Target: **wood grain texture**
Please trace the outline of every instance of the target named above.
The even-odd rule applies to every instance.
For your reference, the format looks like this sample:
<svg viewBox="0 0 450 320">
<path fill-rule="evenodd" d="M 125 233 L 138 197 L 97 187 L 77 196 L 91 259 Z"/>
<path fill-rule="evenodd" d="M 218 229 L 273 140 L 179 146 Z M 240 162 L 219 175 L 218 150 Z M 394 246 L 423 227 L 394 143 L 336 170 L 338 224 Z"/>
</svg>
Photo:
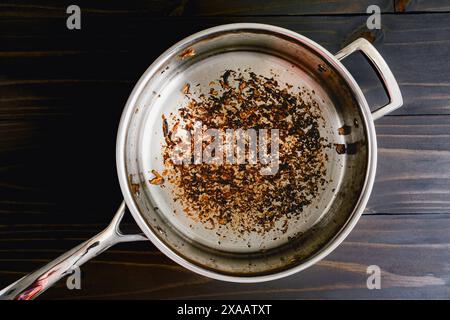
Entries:
<svg viewBox="0 0 450 320">
<path fill-rule="evenodd" d="M 277 299 L 326 298 L 445 298 L 450 295 L 448 270 L 450 266 L 450 216 L 446 215 L 397 216 L 363 216 L 355 229 L 344 243 L 323 261 L 301 273 L 281 280 L 258 284 L 236 284 L 214 281 L 196 275 L 176 265 L 148 243 L 123 244 L 106 252 L 82 267 L 82 290 L 67 291 L 64 280 L 43 295 L 44 299 L 108 298 L 112 299 L 151 298 L 219 298 L 228 299 L 251 298 Z M 99 225 L 22 225 L 15 227 L 12 233 L 9 226 L 0 226 L 0 287 L 53 258 L 101 229 Z M 368 290 L 366 286 L 367 275 L 366 270 L 368 265 L 378 265 L 382 270 L 381 290 Z"/>
<path fill-rule="evenodd" d="M 437 12 L 450 11 L 450 2 L 446 0 L 395 0 L 395 12 L 417 12 L 419 11 L 424 12 Z"/>
<path fill-rule="evenodd" d="M 67 122 L 65 127 L 51 126 L 45 121 L 31 121 L 34 125 L 21 122 L 0 123 L 0 155 L 3 159 L 2 176 L 0 187 L 3 198 L 0 202 L 0 223 L 7 223 L 16 213 L 15 222 L 22 223 L 54 220 L 55 223 L 72 222 L 106 222 L 115 208 L 120 202 L 121 196 L 116 176 L 114 158 L 114 135 L 115 125 L 110 121 L 106 133 L 85 121 L 82 125 L 84 130 L 77 129 L 78 123 L 71 125 Z M 450 181 L 450 116 L 389 116 L 376 121 L 378 145 L 378 161 L 377 174 L 373 191 L 365 213 L 385 213 L 397 214 L 410 213 L 450 213 L 449 189 Z M 65 145 L 59 145 L 59 135 L 65 135 Z M 84 153 L 73 150 L 84 150 L 95 156 L 89 157 Z M 76 129 L 76 136 L 70 133 Z M 49 133 L 43 132 L 44 127 Z"/>
<path fill-rule="evenodd" d="M 250 0 L 214 0 L 210 1 L 196 0 L 139 0 L 125 1 L 111 0 L 107 2 L 99 1 L 80 0 L 76 2 L 84 13 L 122 17 L 137 16 L 144 16 L 148 17 L 155 16 L 230 16 L 279 15 L 328 15 L 366 13 L 367 6 L 378 5 L 382 12 L 394 12 L 394 0 L 367 0 L 353 1 L 337 0 L 333 1 L 323 0 L 283 0 L 279 1 L 275 0 L 258 1 Z M 7 0 L 0 5 L 0 17 L 39 17 L 51 18 L 66 17 L 65 9 L 74 2 L 64 0 L 48 0 L 43 4 L 33 3 L 29 1 Z"/>
<path fill-rule="evenodd" d="M 173 43 L 197 31 L 220 24 L 238 22 L 254 22 L 274 24 L 299 32 L 335 52 L 359 37 L 364 37 L 373 43 L 388 62 L 401 86 L 406 105 L 393 114 L 376 122 L 378 142 L 378 166 L 376 182 L 364 216 L 348 240 L 323 262 L 299 275 L 271 283 L 239 286 L 209 280 L 195 275 L 172 263 L 149 243 L 119 245 L 83 267 L 83 290 L 74 292 L 66 290 L 63 281 L 42 297 L 47 298 L 410 298 L 449 298 L 450 214 L 450 76 L 450 13 L 412 13 L 410 12 L 449 11 L 447 1 L 395 1 L 395 10 L 409 13 L 390 14 L 394 9 L 394 1 L 210 1 L 161 0 L 107 1 L 79 1 L 82 11 L 82 31 L 68 31 L 65 26 L 67 1 L 48 0 L 45 4 L 10 0 L 0 3 L 0 185 L 0 288 L 98 232 L 108 222 L 121 200 L 115 169 L 115 136 L 122 108 L 137 79 L 153 60 Z M 359 83 L 373 110 L 387 101 L 383 88 L 368 63 L 357 54 L 343 61 Z M 378 4 L 386 14 L 382 16 L 382 30 L 367 31 L 365 10 L 369 4 Z M 382 290 L 367 290 L 365 269 L 370 264 L 378 264 L 383 270 Z"/>
<path fill-rule="evenodd" d="M 450 116 L 398 116 L 384 117 L 376 122 L 376 127 L 378 143 L 378 162 L 376 180 L 373 191 L 366 210 L 367 213 L 450 213 L 449 201 L 450 183 Z"/>
<path fill-rule="evenodd" d="M 2 44 L 0 51 L 0 65 L 2 76 L 0 80 L 0 115 L 9 118 L 51 117 L 66 114 L 73 114 L 79 105 L 100 106 L 103 96 L 114 110 L 119 110 L 138 77 L 158 55 L 175 42 L 192 33 L 208 27 L 231 22 L 257 22 L 274 24 L 291 29 L 313 39 L 334 53 L 359 37 L 365 37 L 373 43 L 388 62 L 399 83 L 405 99 L 405 106 L 394 114 L 449 114 L 450 83 L 448 77 L 450 66 L 447 62 L 450 51 L 449 14 L 392 15 L 382 16 L 382 30 L 371 31 L 366 29 L 366 16 L 336 17 L 332 16 L 320 17 L 255 17 L 153 18 L 131 17 L 124 19 L 87 13 L 84 18 L 81 32 L 67 31 L 63 19 L 7 18 L 0 22 L 0 37 Z M 387 100 L 383 89 L 374 72 L 362 58 L 354 55 L 344 61 L 355 76 L 373 108 L 385 104 Z M 158 33 L 150 32 L 155 26 L 164 31 Z M 110 90 L 110 85 L 118 90 Z"/>
</svg>

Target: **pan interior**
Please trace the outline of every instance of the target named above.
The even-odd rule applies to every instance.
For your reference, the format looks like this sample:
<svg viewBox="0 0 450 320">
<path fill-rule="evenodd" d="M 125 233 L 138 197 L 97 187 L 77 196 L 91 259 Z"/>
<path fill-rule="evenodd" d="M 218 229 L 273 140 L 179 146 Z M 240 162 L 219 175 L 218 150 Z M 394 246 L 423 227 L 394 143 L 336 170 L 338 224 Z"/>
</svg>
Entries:
<svg viewBox="0 0 450 320">
<path fill-rule="evenodd" d="M 126 148 L 127 173 L 130 179 L 130 187 L 134 192 L 135 201 L 150 228 L 168 248 L 192 263 L 221 273 L 246 276 L 259 275 L 288 268 L 306 260 L 326 246 L 343 227 L 351 216 L 362 188 L 366 171 L 367 155 L 364 126 L 358 107 L 349 89 L 336 70 L 320 55 L 301 41 L 276 34 L 248 31 L 212 35 L 181 46 L 164 60 L 148 80 L 145 88 L 140 94 L 128 130 Z M 187 100 L 181 89 L 187 83 L 198 84 L 198 92 L 206 92 L 211 81 L 220 78 L 224 70 L 250 69 L 259 74 L 268 77 L 276 74 L 280 83 L 288 83 L 296 87 L 304 87 L 314 94 L 313 99 L 319 104 L 323 119 L 319 127 L 320 135 L 332 144 L 351 144 L 352 154 L 338 154 L 333 147 L 326 149 L 326 183 L 313 200 L 303 211 L 299 219 L 292 220 L 282 233 L 278 228 L 261 234 L 254 232 L 242 234 L 229 230 L 218 233 L 216 229 L 207 228 L 204 224 L 194 221 L 183 213 L 183 208 L 174 200 L 170 183 L 165 183 L 163 187 L 151 184 L 150 180 L 154 177 L 153 170 L 164 172 L 162 152 L 164 137 L 162 115 L 168 116 L 186 105 Z M 338 133 L 338 129 L 345 125 L 351 129 L 344 135 Z M 183 53 L 192 49 L 195 54 L 184 58 Z"/>
<path fill-rule="evenodd" d="M 202 61 L 191 66 L 173 77 L 169 83 L 158 93 L 159 97 L 144 123 L 140 147 L 142 156 L 141 169 L 147 181 L 152 179 L 152 169 L 162 173 L 164 169 L 161 153 L 157 149 L 163 145 L 164 141 L 162 126 L 162 113 L 167 119 L 171 113 L 177 114 L 179 108 L 183 107 L 187 104 L 187 100 L 181 89 L 186 83 L 199 84 L 204 87 L 190 94 L 195 96 L 195 92 L 208 92 L 208 85 L 212 80 L 217 79 L 227 70 L 235 70 L 241 68 L 254 70 L 266 77 L 271 77 L 272 73 L 278 74 L 279 83 L 289 83 L 295 86 L 303 86 L 316 93 L 315 98 L 320 105 L 325 120 L 319 128 L 322 136 L 335 143 L 343 143 L 343 136 L 335 135 L 339 127 L 338 118 L 335 108 L 330 108 L 332 102 L 328 96 L 313 78 L 300 68 L 281 58 L 265 53 L 246 51 L 232 51 L 218 54 L 208 57 Z M 333 189 L 338 189 L 345 164 L 345 157 L 338 155 L 333 148 L 325 150 L 328 156 L 326 180 L 331 181 L 307 209 L 302 213 L 300 218 L 292 220 L 285 232 L 278 230 L 271 230 L 261 234 L 254 232 L 245 235 L 229 230 L 222 230 L 219 234 L 215 228 L 211 229 L 203 223 L 194 221 L 184 213 L 179 204 L 173 201 L 172 191 L 169 184 L 163 188 L 149 184 L 146 190 L 172 226 L 188 238 L 193 239 L 198 243 L 207 247 L 228 252 L 257 252 L 263 249 L 267 250 L 284 245 L 297 234 L 306 232 L 327 212 L 334 197 Z"/>
</svg>

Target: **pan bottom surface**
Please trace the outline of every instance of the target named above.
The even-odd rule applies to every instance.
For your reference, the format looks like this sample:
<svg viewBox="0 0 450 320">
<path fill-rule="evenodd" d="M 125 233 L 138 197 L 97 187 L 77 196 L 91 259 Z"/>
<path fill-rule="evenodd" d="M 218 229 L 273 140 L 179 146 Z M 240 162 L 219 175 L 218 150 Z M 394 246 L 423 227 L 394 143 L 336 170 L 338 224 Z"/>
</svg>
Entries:
<svg viewBox="0 0 450 320">
<path fill-rule="evenodd" d="M 161 90 L 147 95 L 151 97 L 141 112 L 146 112 L 138 145 L 138 161 L 139 171 L 146 182 L 145 194 L 155 205 L 160 213 L 173 228 L 184 237 L 198 245 L 214 250 L 231 253 L 248 253 L 264 251 L 282 246 L 299 234 L 305 233 L 326 216 L 340 188 L 346 165 L 346 157 L 338 154 L 334 148 L 326 148 L 325 152 L 327 157 L 325 183 L 320 189 L 317 195 L 296 219 L 292 219 L 286 229 L 275 228 L 262 234 L 255 232 L 241 233 L 223 228 L 218 232 L 194 220 L 183 213 L 183 208 L 173 198 L 173 188 L 167 181 L 163 187 L 149 183 L 154 177 L 152 171 L 163 172 L 165 168 L 163 163 L 162 148 L 164 144 L 163 117 L 170 118 L 170 114 L 177 114 L 186 104 L 188 100 L 183 90 L 186 84 L 190 84 L 190 97 L 198 98 L 201 93 L 208 92 L 211 81 L 219 79 L 226 70 L 248 70 L 269 78 L 274 77 L 281 83 L 287 83 L 293 86 L 293 90 L 303 88 L 312 93 L 312 97 L 319 105 L 323 118 L 319 127 L 320 136 L 324 138 L 332 145 L 344 143 L 344 137 L 338 134 L 338 130 L 343 124 L 332 99 L 312 76 L 301 67 L 274 55 L 259 52 L 245 51 L 232 51 L 214 55 L 201 60 L 176 73 L 161 86 Z"/>
</svg>

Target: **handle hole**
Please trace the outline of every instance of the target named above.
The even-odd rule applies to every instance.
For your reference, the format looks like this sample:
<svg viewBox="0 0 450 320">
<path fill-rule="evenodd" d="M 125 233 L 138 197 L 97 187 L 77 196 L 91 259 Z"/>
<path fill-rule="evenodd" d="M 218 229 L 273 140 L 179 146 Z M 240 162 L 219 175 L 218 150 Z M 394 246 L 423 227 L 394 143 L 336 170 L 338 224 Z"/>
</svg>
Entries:
<svg viewBox="0 0 450 320">
<path fill-rule="evenodd" d="M 366 98 L 372 112 L 389 103 L 389 98 L 376 72 L 366 57 L 358 50 L 341 61 L 347 68 L 361 88 Z"/>
</svg>

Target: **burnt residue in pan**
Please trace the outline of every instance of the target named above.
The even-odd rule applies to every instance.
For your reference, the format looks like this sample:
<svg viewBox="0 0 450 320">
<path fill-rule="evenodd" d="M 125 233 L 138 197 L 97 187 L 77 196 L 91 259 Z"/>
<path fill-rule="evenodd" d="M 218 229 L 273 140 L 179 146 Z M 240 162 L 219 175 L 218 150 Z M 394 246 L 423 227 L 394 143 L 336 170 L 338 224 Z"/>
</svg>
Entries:
<svg viewBox="0 0 450 320">
<path fill-rule="evenodd" d="M 186 58 L 194 56 L 196 53 L 194 48 L 193 47 L 189 47 L 183 51 L 179 56 L 182 60 L 186 59 Z"/>
<path fill-rule="evenodd" d="M 338 128 L 338 134 L 341 135 L 349 135 L 351 132 L 351 127 L 347 125 L 344 124 L 342 127 Z"/>
<path fill-rule="evenodd" d="M 134 194 L 139 194 L 140 190 L 140 185 L 136 183 L 133 182 L 133 175 L 130 174 L 128 178 L 131 191 Z"/>
<path fill-rule="evenodd" d="M 234 230 L 238 233 L 254 232 L 261 233 L 276 229 L 285 233 L 291 219 L 299 218 L 305 207 L 309 205 L 326 185 L 326 163 L 328 159 L 325 150 L 331 145 L 320 135 L 319 127 L 324 120 L 319 106 L 312 92 L 300 87 L 294 89 L 292 85 L 280 82 L 275 75 L 267 77 L 255 73 L 248 69 L 241 71 L 227 70 L 219 77 L 210 83 L 205 93 L 192 94 L 188 90 L 180 88 L 187 97 L 187 101 L 177 114 L 172 115 L 170 129 L 164 117 L 163 122 L 165 141 L 163 148 L 163 156 L 167 181 L 172 185 L 174 199 L 182 206 L 184 213 L 194 220 L 204 224 L 205 228 L 221 230 L 225 228 Z M 201 121 L 206 128 L 227 129 L 279 129 L 279 168 L 275 175 L 261 175 L 261 163 L 253 164 L 174 164 L 170 156 L 178 142 L 171 137 L 177 126 L 192 132 L 195 121 Z"/>
<path fill-rule="evenodd" d="M 345 154 L 346 152 L 346 145 L 344 144 L 335 144 L 335 149 L 338 154 Z"/>
<path fill-rule="evenodd" d="M 149 182 L 152 184 L 157 185 L 162 185 L 164 183 L 164 179 L 158 171 L 154 170 L 152 170 L 152 174 L 154 175 L 154 179 L 153 177 Z"/>
</svg>

